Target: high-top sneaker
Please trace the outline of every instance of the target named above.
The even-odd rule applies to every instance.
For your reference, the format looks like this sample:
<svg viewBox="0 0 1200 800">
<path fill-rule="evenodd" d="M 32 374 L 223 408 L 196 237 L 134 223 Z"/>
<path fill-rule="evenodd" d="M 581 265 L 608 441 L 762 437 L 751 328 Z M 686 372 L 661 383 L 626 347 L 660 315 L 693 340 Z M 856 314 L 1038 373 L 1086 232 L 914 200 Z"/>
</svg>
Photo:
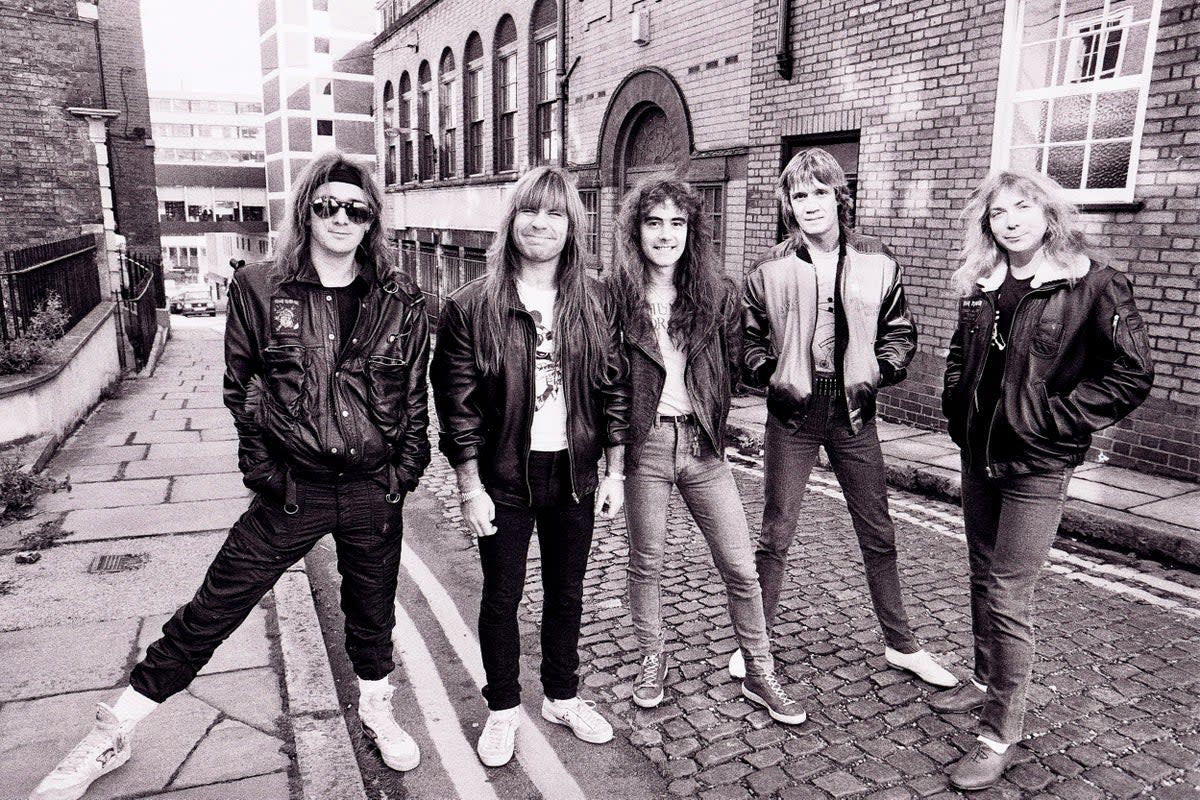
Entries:
<svg viewBox="0 0 1200 800">
<path fill-rule="evenodd" d="M 386 690 L 376 693 L 365 693 L 360 695 L 358 710 L 364 735 L 378 748 L 384 762 L 389 768 L 400 771 L 408 771 L 419 765 L 420 753 L 417 743 L 396 722 L 392 713 L 391 700 L 395 688 L 390 686 Z"/>
<path fill-rule="evenodd" d="M 79 743 L 38 785 L 30 795 L 30 800 L 78 800 L 97 778 L 114 770 L 126 763 L 131 756 L 130 737 L 132 725 L 122 725 L 108 704 L 98 703 L 94 727 Z"/>
</svg>

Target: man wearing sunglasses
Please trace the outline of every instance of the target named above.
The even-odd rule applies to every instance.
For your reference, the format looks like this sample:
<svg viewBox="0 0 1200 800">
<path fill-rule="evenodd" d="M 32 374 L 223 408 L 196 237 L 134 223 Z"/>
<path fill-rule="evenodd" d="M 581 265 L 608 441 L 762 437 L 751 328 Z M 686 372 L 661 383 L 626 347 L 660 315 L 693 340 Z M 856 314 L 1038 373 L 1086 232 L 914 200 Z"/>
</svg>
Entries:
<svg viewBox="0 0 1200 800">
<path fill-rule="evenodd" d="M 426 372 L 428 357 L 428 324 L 420 288 L 393 267 L 378 219 L 381 195 L 369 171 L 335 152 L 319 156 L 297 180 L 273 260 L 238 269 L 229 288 L 225 350 L 224 401 L 233 414 L 239 437 L 239 468 L 255 496 L 215 557 L 197 594 L 163 626 L 163 634 L 131 672 L 130 684 L 111 706 L 100 703 L 92 732 L 33 790 L 32 800 L 73 800 L 82 796 L 95 779 L 129 760 L 131 729 L 163 701 L 184 689 L 287 569 L 306 554 L 322 536 L 332 531 L 337 551 L 348 656 L 360 683 L 359 717 L 366 738 L 375 742 L 389 768 L 408 771 L 420 762 L 418 746 L 393 718 L 388 674 L 394 669 L 391 635 L 401 545 L 403 500 L 428 465 Z"/>
</svg>

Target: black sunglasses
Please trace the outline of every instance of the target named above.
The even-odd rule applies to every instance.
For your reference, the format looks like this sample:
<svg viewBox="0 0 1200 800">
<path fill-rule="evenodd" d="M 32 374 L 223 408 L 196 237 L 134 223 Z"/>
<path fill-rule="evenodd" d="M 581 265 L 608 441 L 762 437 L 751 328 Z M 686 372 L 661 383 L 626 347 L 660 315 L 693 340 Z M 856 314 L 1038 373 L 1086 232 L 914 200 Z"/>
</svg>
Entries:
<svg viewBox="0 0 1200 800">
<path fill-rule="evenodd" d="M 312 201 L 310 208 L 313 214 L 322 219 L 334 218 L 339 209 L 345 209 L 348 220 L 356 224 L 365 224 L 371 222 L 375 216 L 374 211 L 365 203 L 355 200 L 349 200 L 345 201 L 330 197 L 322 197 Z"/>
</svg>

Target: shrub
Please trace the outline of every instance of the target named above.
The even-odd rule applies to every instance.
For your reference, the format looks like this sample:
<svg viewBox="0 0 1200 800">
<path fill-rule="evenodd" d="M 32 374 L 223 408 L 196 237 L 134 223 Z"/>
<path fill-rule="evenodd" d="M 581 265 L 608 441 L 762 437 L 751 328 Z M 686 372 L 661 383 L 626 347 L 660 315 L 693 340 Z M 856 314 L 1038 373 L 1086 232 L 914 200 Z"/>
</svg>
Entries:
<svg viewBox="0 0 1200 800">
<path fill-rule="evenodd" d="M 47 475 L 33 474 L 24 468 L 14 454 L 0 459 L 0 524 L 9 519 L 22 518 L 30 513 L 38 496 L 47 491 L 55 491 L 65 488 L 69 490 L 70 482 L 57 480 Z"/>
<path fill-rule="evenodd" d="M 64 334 L 69 318 L 57 293 L 49 292 L 44 300 L 38 304 L 28 323 L 26 331 L 20 336 L 0 343 L 0 375 L 22 373 L 44 361 L 56 340 Z"/>
</svg>

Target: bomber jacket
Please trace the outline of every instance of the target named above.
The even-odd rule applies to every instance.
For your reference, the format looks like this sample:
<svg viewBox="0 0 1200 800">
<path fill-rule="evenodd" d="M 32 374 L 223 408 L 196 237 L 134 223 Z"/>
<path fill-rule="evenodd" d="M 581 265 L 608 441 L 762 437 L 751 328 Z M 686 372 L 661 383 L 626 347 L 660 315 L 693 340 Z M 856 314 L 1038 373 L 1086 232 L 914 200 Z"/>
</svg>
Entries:
<svg viewBox="0 0 1200 800">
<path fill-rule="evenodd" d="M 723 459 L 725 450 L 725 424 L 730 408 L 733 380 L 740 371 L 741 319 L 739 299 L 731 280 L 723 284 L 717 324 L 708 332 L 688 342 L 684 380 L 697 422 L 716 454 Z M 629 364 L 629 379 L 631 399 L 630 432 L 625 465 L 628 471 L 637 467 L 642 449 L 657 418 L 657 411 L 666 378 L 666 367 L 648 313 L 644 309 L 622 321 L 622 335 Z"/>
<path fill-rule="evenodd" d="M 439 447 L 453 467 L 477 459 L 482 482 L 494 502 L 525 507 L 532 503 L 528 467 L 534 399 L 535 322 L 520 302 L 509 310 L 514 335 L 507 337 L 500 374 L 484 374 L 475 331 L 484 324 L 481 300 L 486 278 L 479 278 L 457 289 L 443 304 L 430 374 L 440 426 Z M 569 370 L 564 370 L 563 390 L 566 394 L 568 456 L 570 461 L 572 494 L 578 499 L 594 492 L 598 484 L 596 467 L 604 448 L 626 444 L 628 433 L 629 391 L 615 323 L 610 324 L 602 381 L 596 386 L 583 386 L 569 378 Z M 608 308 L 607 293 L 602 283 L 588 277 L 589 292 L 600 296 Z"/>
<path fill-rule="evenodd" d="M 877 390 L 903 381 L 916 349 L 917 335 L 905 298 L 899 265 L 878 239 L 844 231 L 840 239 L 835 285 L 835 367 L 853 432 L 857 432 L 875 416 Z M 751 386 L 768 387 L 768 410 L 779 419 L 795 423 L 805 415 L 813 393 L 812 339 L 815 331 L 817 307 L 815 270 L 806 244 L 787 241 L 773 247 L 748 276 L 743 295 L 743 380 Z"/>
<path fill-rule="evenodd" d="M 238 269 L 230 283 L 225 344 L 224 402 L 233 414 L 239 438 L 239 464 L 247 487 L 281 497 L 286 493 L 291 504 L 292 477 L 316 480 L 369 475 L 387 482 L 391 495 L 414 488 L 430 459 L 427 398 L 428 326 L 423 295 L 411 279 L 397 271 L 382 285 L 363 269 L 368 288 L 350 339 L 338 348 L 338 323 L 335 299 L 321 285 L 315 268 L 307 264 L 294 280 L 282 280 L 267 261 Z"/>
<path fill-rule="evenodd" d="M 941 405 L 953 440 L 966 450 L 970 446 L 967 433 L 975 424 L 987 424 L 984 469 L 989 477 L 1053 470 L 1081 464 L 1095 432 L 1116 423 L 1136 408 L 1148 396 L 1153 380 L 1153 365 L 1144 323 L 1135 305 L 1127 277 L 1112 268 L 1082 259 L 1067 268 L 1048 262 L 1038 269 L 1015 311 L 1007 343 L 1000 397 L 992 420 L 975 419 L 979 404 L 975 392 L 989 352 L 996 315 L 996 296 L 1008 272 L 1004 263 L 979 281 L 975 291 L 960 300 L 957 325 L 948 353 Z M 966 452 L 969 464 L 979 455 Z"/>
</svg>

